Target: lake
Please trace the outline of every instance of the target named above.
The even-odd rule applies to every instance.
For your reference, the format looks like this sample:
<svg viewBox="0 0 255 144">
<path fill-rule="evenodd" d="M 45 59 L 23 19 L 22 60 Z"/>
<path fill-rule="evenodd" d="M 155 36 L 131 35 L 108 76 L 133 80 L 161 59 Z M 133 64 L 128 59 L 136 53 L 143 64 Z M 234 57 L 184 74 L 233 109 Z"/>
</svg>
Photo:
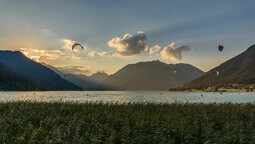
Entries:
<svg viewBox="0 0 255 144">
<path fill-rule="evenodd" d="M 135 102 L 142 103 L 146 102 L 159 103 L 189 102 L 190 103 L 224 103 L 228 102 L 235 103 L 255 103 L 255 93 L 249 92 L 242 93 L 236 92 L 228 92 L 221 94 L 218 92 L 179 92 L 157 91 L 48 91 L 44 92 L 38 91 L 32 92 L 0 92 L 0 102 L 19 101 L 27 101 L 50 102 L 81 102 L 79 103 L 88 102 L 107 102 L 122 103 Z"/>
</svg>

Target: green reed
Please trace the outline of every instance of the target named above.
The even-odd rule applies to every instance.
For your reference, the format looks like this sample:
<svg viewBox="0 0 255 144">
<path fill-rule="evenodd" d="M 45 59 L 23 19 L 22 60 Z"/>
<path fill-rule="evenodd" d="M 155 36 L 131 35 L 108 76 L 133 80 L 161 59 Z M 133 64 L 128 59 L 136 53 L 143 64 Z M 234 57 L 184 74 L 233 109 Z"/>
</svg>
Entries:
<svg viewBox="0 0 255 144">
<path fill-rule="evenodd" d="M 154 104 L 152 103 L 138 104 L 131 103 L 125 104 L 84 103 L 56 103 L 22 102 L 8 102 L 6 103 L 0 103 L 0 143 L 179 143 L 255 143 L 255 105 L 251 104 L 191 104 L 185 103 L 163 104 Z"/>
</svg>

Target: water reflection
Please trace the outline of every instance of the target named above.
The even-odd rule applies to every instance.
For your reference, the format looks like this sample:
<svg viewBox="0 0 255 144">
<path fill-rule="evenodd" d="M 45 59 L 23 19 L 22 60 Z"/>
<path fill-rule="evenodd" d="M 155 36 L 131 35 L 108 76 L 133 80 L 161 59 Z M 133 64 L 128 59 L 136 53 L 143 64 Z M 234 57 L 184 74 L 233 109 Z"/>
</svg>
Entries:
<svg viewBox="0 0 255 144">
<path fill-rule="evenodd" d="M 135 103 L 133 102 L 140 103 L 144 103 L 148 102 L 157 103 L 168 103 L 178 102 L 201 103 L 215 103 L 213 102 L 222 103 L 228 102 L 237 103 L 251 103 L 255 102 L 255 93 L 225 93 L 221 94 L 216 92 L 177 92 L 155 91 L 81 91 L 83 92 L 77 91 L 57 91 L 41 92 L 35 91 L 37 92 L 0 92 L 0 102 L 17 101 L 27 101 L 50 102 L 81 102 L 79 103 L 88 102 L 95 102 L 118 103 L 130 103 L 128 102 Z"/>
</svg>

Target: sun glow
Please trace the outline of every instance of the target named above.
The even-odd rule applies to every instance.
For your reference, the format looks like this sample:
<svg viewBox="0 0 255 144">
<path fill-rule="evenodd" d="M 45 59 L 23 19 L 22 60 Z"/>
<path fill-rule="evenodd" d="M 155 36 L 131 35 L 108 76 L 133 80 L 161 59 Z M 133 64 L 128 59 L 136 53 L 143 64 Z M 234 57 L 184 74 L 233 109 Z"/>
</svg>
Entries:
<svg viewBox="0 0 255 144">
<path fill-rule="evenodd" d="M 35 61 L 40 62 L 40 60 L 39 60 L 41 56 L 41 51 L 36 49 L 31 50 L 33 49 L 24 48 L 20 48 L 20 51 L 26 56 L 31 59 Z M 44 52 L 43 50 L 42 52 Z"/>
</svg>

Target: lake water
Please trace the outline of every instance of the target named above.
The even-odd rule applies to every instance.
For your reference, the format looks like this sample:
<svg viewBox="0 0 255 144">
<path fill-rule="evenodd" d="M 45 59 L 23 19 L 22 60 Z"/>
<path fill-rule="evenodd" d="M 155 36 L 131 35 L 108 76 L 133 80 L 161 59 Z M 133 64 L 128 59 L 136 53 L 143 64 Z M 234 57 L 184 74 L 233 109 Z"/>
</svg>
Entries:
<svg viewBox="0 0 255 144">
<path fill-rule="evenodd" d="M 190 103 L 224 103 L 228 102 L 235 103 L 255 103 L 255 93 L 248 92 L 244 93 L 231 92 L 227 93 L 220 94 L 219 92 L 179 92 L 157 91 L 56 91 L 40 92 L 37 91 L 33 92 L 0 92 L 0 102 L 17 101 L 27 101 L 50 102 L 81 102 L 79 103 L 87 102 L 107 102 L 122 103 L 135 102 L 142 103 L 146 102 L 159 103 L 189 102 Z"/>
</svg>

